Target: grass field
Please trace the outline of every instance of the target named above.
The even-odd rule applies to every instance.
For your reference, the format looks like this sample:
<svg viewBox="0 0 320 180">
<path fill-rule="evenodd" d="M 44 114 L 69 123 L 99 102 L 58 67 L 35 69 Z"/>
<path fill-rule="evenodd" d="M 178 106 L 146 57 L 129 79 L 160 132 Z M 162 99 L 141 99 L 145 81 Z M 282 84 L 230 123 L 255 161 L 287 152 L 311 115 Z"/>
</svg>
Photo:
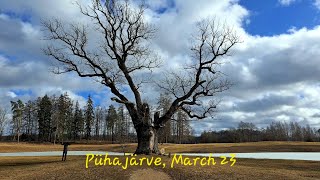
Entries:
<svg viewBox="0 0 320 180">
<path fill-rule="evenodd" d="M 238 159 L 235 165 L 231 167 L 219 165 L 202 167 L 200 166 L 184 166 L 180 165 L 173 168 L 149 167 L 145 165 L 141 167 L 139 166 L 130 167 L 125 170 L 118 166 L 89 166 L 88 170 L 85 167 L 85 157 L 74 156 L 72 157 L 68 157 L 67 161 L 63 162 L 60 161 L 60 157 L 22 157 L 24 158 L 11 157 L 1 158 L 0 165 L 0 179 L 116 179 L 122 180 L 129 179 L 146 179 L 151 179 L 155 180 L 162 179 L 158 177 L 163 175 L 163 179 L 248 179 L 320 179 L 320 162 L 299 161 L 267 160 Z M 170 165 L 171 159 L 172 158 L 166 157 L 162 157 L 163 161 Z M 123 157 L 121 157 L 123 162 L 124 161 Z"/>
<path fill-rule="evenodd" d="M 220 160 L 216 158 L 217 164 L 214 166 L 207 166 L 201 167 L 200 165 L 192 166 L 175 165 L 175 168 L 169 168 L 173 157 L 161 156 L 163 162 L 169 165 L 165 168 L 153 166 L 149 167 L 146 165 L 129 167 L 125 171 L 119 166 L 95 166 L 91 163 L 86 170 L 86 156 L 69 156 L 65 162 L 61 162 L 61 157 L 0 157 L 0 179 L 79 179 L 111 179 L 128 180 L 149 179 L 153 180 L 182 179 L 273 179 L 320 179 L 320 163 L 316 161 L 266 160 L 244 159 L 238 159 L 234 166 L 226 165 L 220 165 Z M 184 145 L 165 144 L 161 146 L 166 148 L 166 152 L 255 152 L 294 151 L 292 152 L 303 151 L 308 151 L 315 152 L 320 150 L 320 143 L 288 142 L 260 142 L 258 143 L 220 144 L 206 144 Z M 18 143 L 0 143 L 0 152 L 44 151 L 62 150 L 62 145 L 51 145 Z M 70 150 L 91 150 L 114 151 L 121 151 L 121 146 L 116 144 L 112 145 L 81 145 L 75 144 L 70 146 Z M 128 144 L 125 148 L 127 152 L 133 152 L 136 144 Z M 122 162 L 125 162 L 125 157 L 119 157 Z"/>
</svg>

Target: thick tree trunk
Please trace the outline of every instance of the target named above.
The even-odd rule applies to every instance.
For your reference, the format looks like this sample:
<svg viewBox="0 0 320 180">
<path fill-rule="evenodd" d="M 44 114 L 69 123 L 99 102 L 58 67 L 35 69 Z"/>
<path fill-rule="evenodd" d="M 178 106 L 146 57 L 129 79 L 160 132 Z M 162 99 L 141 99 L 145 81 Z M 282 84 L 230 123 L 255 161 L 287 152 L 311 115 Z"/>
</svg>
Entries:
<svg viewBox="0 0 320 180">
<path fill-rule="evenodd" d="M 155 154 L 159 154 L 158 141 L 158 130 L 154 128 L 147 125 L 143 125 L 136 128 L 137 135 L 138 141 L 138 145 L 135 154 L 146 154 L 146 155 L 154 153 Z"/>
</svg>

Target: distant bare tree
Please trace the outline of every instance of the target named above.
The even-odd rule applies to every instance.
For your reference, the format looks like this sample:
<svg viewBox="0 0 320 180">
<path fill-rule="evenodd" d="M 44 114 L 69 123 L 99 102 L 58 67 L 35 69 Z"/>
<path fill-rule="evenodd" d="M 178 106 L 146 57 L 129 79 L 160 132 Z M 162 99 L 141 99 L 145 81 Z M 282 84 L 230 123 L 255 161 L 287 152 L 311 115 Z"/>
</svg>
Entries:
<svg viewBox="0 0 320 180">
<path fill-rule="evenodd" d="M 22 128 L 23 118 L 24 104 L 19 98 L 19 100 L 15 102 L 16 101 L 11 101 L 11 108 L 12 112 L 13 132 L 15 133 L 14 137 L 14 141 L 16 136 L 17 136 L 17 140 L 18 144 L 20 141 L 20 137 Z"/>
<path fill-rule="evenodd" d="M 181 110 L 180 109 L 177 113 L 176 126 L 176 142 L 178 142 L 180 144 L 186 141 L 188 136 L 191 135 L 191 128 L 189 124 L 188 115 L 187 117 L 186 113 Z"/>
<path fill-rule="evenodd" d="M 159 129 L 158 133 L 159 137 L 159 141 L 163 143 L 168 143 L 172 138 L 172 134 L 176 131 L 173 131 L 175 127 L 174 128 L 174 123 L 172 118 L 171 122 L 170 120 L 168 121 L 164 124 L 164 128 L 160 129 Z M 167 94 L 160 93 L 160 96 L 158 102 L 158 111 L 162 112 L 166 112 L 170 107 L 171 103 L 171 99 L 169 95 Z"/>
<path fill-rule="evenodd" d="M 96 138 L 99 139 L 100 135 L 103 118 L 103 108 L 101 107 L 96 107 L 95 110 L 95 114 L 94 112 L 95 117 L 94 124 L 94 131 L 95 129 L 94 133 Z"/>
<path fill-rule="evenodd" d="M 91 5 L 85 7 L 78 3 L 81 13 L 95 23 L 94 27 L 76 24 L 66 26 L 60 21 L 56 19 L 46 21 L 42 24 L 48 33 L 47 40 L 58 42 L 61 44 L 50 45 L 45 49 L 45 53 L 60 62 L 60 67 L 56 69 L 56 73 L 76 72 L 81 77 L 89 77 L 93 78 L 110 89 L 115 96 L 110 99 L 116 102 L 125 105 L 129 113 L 137 133 L 138 141 L 138 146 L 135 153 L 142 154 L 159 153 L 158 144 L 158 130 L 180 109 L 187 113 L 190 118 L 195 118 L 202 119 L 211 114 L 216 107 L 216 101 L 205 102 L 204 97 L 210 97 L 229 88 L 230 83 L 226 81 L 220 81 L 219 78 L 223 74 L 215 69 L 219 64 L 220 57 L 227 55 L 231 48 L 240 41 L 232 30 L 226 26 L 221 26 L 214 21 L 204 21 L 198 25 L 199 32 L 194 37 L 194 44 L 191 50 L 193 63 L 186 66 L 184 74 L 172 73 L 164 79 L 165 83 L 157 83 L 161 88 L 174 96 L 170 108 L 160 116 L 159 112 L 155 113 L 152 121 L 150 116 L 151 114 L 148 104 L 143 102 L 141 95 L 141 85 L 147 81 L 137 79 L 137 73 L 159 67 L 160 61 L 148 47 L 149 40 L 153 37 L 155 30 L 152 26 L 145 21 L 144 14 L 146 7 L 142 4 L 137 8 L 133 8 L 129 1 L 109 0 L 104 1 L 96 0 L 92 0 Z M 94 48 L 89 48 L 89 28 L 93 28 L 98 33 L 100 33 L 100 43 Z M 122 89 L 126 85 L 134 95 L 134 101 L 130 101 L 128 97 L 123 94 Z"/>
<path fill-rule="evenodd" d="M 0 139 L 3 135 L 4 127 L 5 126 L 7 121 L 8 121 L 8 116 L 7 118 L 8 113 L 9 112 L 5 109 L 1 107 L 0 108 Z"/>
</svg>

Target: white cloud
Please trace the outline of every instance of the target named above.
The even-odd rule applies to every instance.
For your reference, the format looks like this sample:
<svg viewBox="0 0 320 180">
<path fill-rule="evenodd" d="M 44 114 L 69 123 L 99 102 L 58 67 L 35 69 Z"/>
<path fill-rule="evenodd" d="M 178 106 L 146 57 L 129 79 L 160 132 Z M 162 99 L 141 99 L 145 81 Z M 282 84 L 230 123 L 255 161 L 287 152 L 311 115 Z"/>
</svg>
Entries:
<svg viewBox="0 0 320 180">
<path fill-rule="evenodd" d="M 0 53 L 0 67 L 4 67 L 6 64 L 8 60 L 8 59 L 2 56 L 1 55 Z"/>
<path fill-rule="evenodd" d="M 4 14 L 0 14 L 0 19 L 2 20 L 6 20 L 10 19 L 8 15 Z"/>
<path fill-rule="evenodd" d="M 6 96 L 11 97 L 9 98 L 14 98 L 18 96 L 14 93 L 15 92 L 10 91 L 8 92 L 7 92 Z"/>
<path fill-rule="evenodd" d="M 164 60 L 164 67 L 155 72 L 161 74 L 169 67 L 180 65 L 190 60 L 189 52 L 190 36 L 194 31 L 195 22 L 208 17 L 215 17 L 221 21 L 225 21 L 239 33 L 244 42 L 233 48 L 233 57 L 228 57 L 228 62 L 220 68 L 235 85 L 228 91 L 219 96 L 223 101 L 216 119 L 193 123 L 198 133 L 205 128 L 219 129 L 235 127 L 240 120 L 253 122 L 262 127 L 274 120 L 297 120 L 301 121 L 308 119 L 310 123 L 320 127 L 317 119 L 309 117 L 319 112 L 320 90 L 317 84 L 320 74 L 319 59 L 314 57 L 320 57 L 320 26 L 311 29 L 303 28 L 299 29 L 295 28 L 290 29 L 288 33 L 272 36 L 251 36 L 242 27 L 250 22 L 248 10 L 238 4 L 236 0 L 223 0 L 219 1 L 205 0 L 194 1 L 190 0 L 177 0 L 174 7 L 162 14 L 158 14 L 151 10 L 147 11 L 148 20 L 158 25 L 158 32 L 152 42 L 152 47 Z M 32 8 L 32 22 L 22 22 L 17 19 L 12 19 L 6 15 L 0 14 L 0 26 L 4 28 L 0 33 L 0 48 L 6 55 L 15 56 L 14 61 L 0 55 L 0 103 L 9 105 L 10 99 L 19 98 L 25 100 L 46 94 L 58 94 L 66 92 L 75 100 L 79 100 L 82 106 L 86 100 L 75 92 L 82 90 L 90 90 L 105 93 L 105 96 L 100 95 L 103 105 L 109 105 L 112 94 L 104 87 L 88 79 L 78 78 L 75 74 L 55 75 L 50 72 L 50 64 L 47 57 L 43 55 L 40 49 L 44 44 L 39 40 L 42 35 L 39 26 L 39 18 L 59 17 L 69 21 L 75 20 L 86 22 L 79 14 L 78 9 L 67 1 L 63 0 L 43 2 L 39 0 L 18 2 L 1 1 L 0 6 L 16 12 L 21 12 L 25 9 Z M 143 90 L 143 98 L 151 102 L 159 96 L 151 85 Z M 10 90 L 17 88 L 30 89 L 34 93 L 30 96 L 19 96 Z M 167 1 L 150 1 L 154 9 L 167 6 Z M 282 5 L 290 5 L 294 0 L 281 0 Z M 315 1 L 315 5 L 320 5 L 320 1 Z M 304 98 L 298 98 L 302 94 Z"/>
<path fill-rule="evenodd" d="M 284 121 L 289 121 L 290 119 L 290 117 L 286 115 L 280 115 L 276 117 L 276 120 L 279 121 L 283 122 Z"/>
<path fill-rule="evenodd" d="M 283 6 L 289 6 L 298 1 L 299 0 L 278 0 L 279 3 Z M 320 0 L 312 0 L 313 2 L 313 4 L 315 7 L 316 8 L 319 10 L 320 10 Z"/>
<path fill-rule="evenodd" d="M 147 3 L 151 9 L 156 10 L 158 10 L 162 8 L 171 8 L 170 5 L 172 5 L 170 1 L 172 0 L 148 0 Z"/>
<path fill-rule="evenodd" d="M 314 0 L 314 1 L 313 5 L 318 9 L 320 10 L 320 0 Z"/>
<path fill-rule="evenodd" d="M 288 6 L 297 1 L 298 0 L 278 0 L 279 3 L 284 6 Z"/>
<path fill-rule="evenodd" d="M 38 39 L 42 38 L 41 31 L 40 33 L 40 28 L 38 27 L 36 27 L 29 23 L 26 23 L 22 22 L 22 28 L 21 30 L 24 34 L 26 38 L 31 40 Z"/>
</svg>

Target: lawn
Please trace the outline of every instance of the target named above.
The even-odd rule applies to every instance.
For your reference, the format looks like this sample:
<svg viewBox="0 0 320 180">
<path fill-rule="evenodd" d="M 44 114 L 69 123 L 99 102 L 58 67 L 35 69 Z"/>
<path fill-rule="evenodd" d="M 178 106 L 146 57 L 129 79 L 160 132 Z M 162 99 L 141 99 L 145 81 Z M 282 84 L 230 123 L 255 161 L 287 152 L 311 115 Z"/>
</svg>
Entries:
<svg viewBox="0 0 320 180">
<path fill-rule="evenodd" d="M 152 166 L 148 167 L 148 165 L 128 167 L 128 169 L 124 170 L 119 166 L 93 166 L 93 163 L 87 170 L 85 167 L 85 156 L 74 156 L 72 157 L 68 157 L 67 161 L 63 162 L 60 161 L 60 157 L 24 157 L 20 158 L 16 157 L 2 157 L 0 163 L 0 179 L 115 179 L 124 180 L 128 179 L 132 180 L 137 179 L 162 179 L 186 179 L 269 179 L 320 179 L 320 162 L 301 161 L 267 160 L 238 159 L 235 165 L 231 167 L 228 165 L 219 165 L 219 159 L 216 166 L 189 166 L 177 165 L 173 168 L 167 167 L 165 168 Z M 166 157 L 162 157 L 162 160 L 167 164 L 171 163 L 172 158 Z M 124 162 L 124 157 L 118 157 Z"/>
<path fill-rule="evenodd" d="M 92 162 L 86 170 L 86 156 L 69 156 L 65 162 L 61 162 L 61 157 L 0 157 L 0 179 L 92 179 L 115 179 L 127 180 L 150 179 L 154 180 L 181 179 L 274 179 L 320 179 L 320 163 L 316 161 L 268 160 L 244 159 L 238 159 L 234 166 L 231 167 L 230 164 L 220 165 L 220 159 L 216 158 L 216 165 L 212 166 L 202 166 L 198 165 L 192 166 L 175 165 L 174 168 L 169 168 L 173 158 L 166 156 L 161 156 L 163 162 L 168 165 L 164 168 L 162 167 L 142 165 L 144 166 L 130 166 L 124 171 L 121 166 L 94 166 Z M 294 142 L 259 142 L 255 143 L 214 144 L 197 144 L 185 145 L 167 144 L 161 145 L 161 148 L 165 148 L 167 152 L 175 153 L 176 152 L 195 152 L 222 153 L 231 152 L 235 153 L 240 152 L 283 152 L 287 151 L 296 152 L 320 152 L 320 143 Z M 63 150 L 63 145 L 15 143 L 0 143 L 0 152 L 50 151 Z M 123 147 L 118 144 L 96 145 L 74 144 L 70 146 L 70 150 L 121 151 Z M 134 151 L 136 144 L 125 144 L 125 151 L 130 152 Z M 120 161 L 125 162 L 125 157 L 120 156 Z M 136 158 L 141 158 L 141 155 Z"/>
</svg>

